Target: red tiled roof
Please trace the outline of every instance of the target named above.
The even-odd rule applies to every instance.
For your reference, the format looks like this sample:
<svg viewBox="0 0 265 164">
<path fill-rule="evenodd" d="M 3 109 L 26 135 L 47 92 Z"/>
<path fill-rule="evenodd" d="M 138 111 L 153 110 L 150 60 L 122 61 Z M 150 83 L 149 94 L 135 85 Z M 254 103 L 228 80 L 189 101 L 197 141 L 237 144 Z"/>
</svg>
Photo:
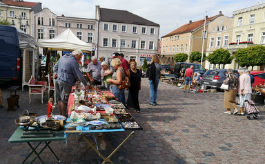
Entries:
<svg viewBox="0 0 265 164">
<path fill-rule="evenodd" d="M 27 7 L 31 8 L 38 4 L 37 2 L 32 2 L 20 1 L 6 0 L 2 0 L 2 2 L 8 5 L 17 6 L 23 7 Z"/>
<path fill-rule="evenodd" d="M 162 38 L 165 37 L 173 35 L 178 34 L 189 32 L 193 30 L 202 25 L 203 25 L 204 21 L 204 19 L 202 19 L 200 20 L 186 24 L 171 32 L 163 36 L 162 37 Z M 219 16 L 221 15 L 219 13 L 218 15 L 210 17 L 205 21 L 207 22 L 211 20 L 214 19 Z"/>
</svg>

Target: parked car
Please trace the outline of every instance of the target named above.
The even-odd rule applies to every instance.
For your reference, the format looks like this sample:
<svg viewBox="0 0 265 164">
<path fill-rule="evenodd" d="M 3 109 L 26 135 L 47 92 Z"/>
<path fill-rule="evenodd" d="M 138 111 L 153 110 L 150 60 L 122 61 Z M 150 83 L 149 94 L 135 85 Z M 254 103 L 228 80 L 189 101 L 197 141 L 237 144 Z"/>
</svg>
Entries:
<svg viewBox="0 0 265 164">
<path fill-rule="evenodd" d="M 260 84 L 264 85 L 265 83 L 265 71 L 250 71 L 250 74 L 254 76 L 254 82 L 252 86 L 255 87 L 260 85 Z"/>
<path fill-rule="evenodd" d="M 221 86 L 223 82 L 226 78 L 227 69 L 220 69 L 216 70 L 210 70 L 206 71 L 202 77 L 202 83 L 206 88 L 210 87 L 208 88 L 213 88 L 220 89 Z M 233 70 L 234 74 L 235 72 L 239 77 L 239 75 L 237 70 Z"/>
<path fill-rule="evenodd" d="M 205 73 L 206 70 L 205 69 L 201 64 L 193 63 L 178 62 L 175 64 L 174 71 L 173 69 L 175 76 L 176 74 L 178 78 L 180 75 L 180 70 L 183 68 L 186 70 L 188 67 L 189 69 L 192 64 L 194 67 L 193 71 L 195 72 L 199 72 L 201 76 Z"/>
<path fill-rule="evenodd" d="M 172 71 L 173 69 L 170 65 L 166 64 L 163 64 L 161 65 L 164 70 L 167 71 Z"/>
</svg>

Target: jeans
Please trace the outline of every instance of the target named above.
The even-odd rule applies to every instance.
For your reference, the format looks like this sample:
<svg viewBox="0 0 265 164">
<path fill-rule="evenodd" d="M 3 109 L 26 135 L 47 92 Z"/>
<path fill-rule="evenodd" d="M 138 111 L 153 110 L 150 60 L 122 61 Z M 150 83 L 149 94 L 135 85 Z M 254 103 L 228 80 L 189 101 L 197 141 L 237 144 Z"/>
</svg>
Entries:
<svg viewBox="0 0 265 164">
<path fill-rule="evenodd" d="M 251 98 L 251 93 L 247 93 L 243 95 L 240 94 L 239 96 L 240 102 L 240 107 L 245 107 L 245 100 L 250 100 Z"/>
<path fill-rule="evenodd" d="M 122 102 L 125 107 L 125 98 L 124 89 L 121 90 L 117 87 L 119 86 L 111 86 L 111 91 L 116 98 L 118 98 L 119 101 Z"/>
<path fill-rule="evenodd" d="M 159 78 L 156 78 L 156 80 L 155 85 L 152 80 L 149 80 L 150 94 L 151 104 L 152 104 L 156 103 L 157 97 L 157 91 L 159 82 Z"/>
<path fill-rule="evenodd" d="M 191 85 L 192 78 L 190 77 L 186 77 L 185 80 L 185 84 L 186 86 L 188 82 L 188 85 Z"/>
</svg>

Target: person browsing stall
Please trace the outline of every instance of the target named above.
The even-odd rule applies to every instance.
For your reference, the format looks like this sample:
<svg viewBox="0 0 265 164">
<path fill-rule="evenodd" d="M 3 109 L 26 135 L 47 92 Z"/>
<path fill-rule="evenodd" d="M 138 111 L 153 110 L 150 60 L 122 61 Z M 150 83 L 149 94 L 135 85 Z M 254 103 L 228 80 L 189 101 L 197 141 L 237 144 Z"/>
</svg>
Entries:
<svg viewBox="0 0 265 164">
<path fill-rule="evenodd" d="M 194 66 L 192 65 L 191 64 L 190 68 L 186 69 L 184 76 L 185 80 L 184 91 L 183 90 L 184 94 L 186 91 L 186 87 L 188 84 L 188 94 L 190 91 L 190 86 L 192 81 L 193 75 L 193 70 Z"/>
<path fill-rule="evenodd" d="M 112 78 L 113 71 L 112 67 L 109 67 L 107 62 L 103 61 L 101 64 L 102 69 L 101 70 L 101 80 L 102 86 L 105 86 L 109 91 L 110 89 L 110 85 L 111 84 L 107 83 L 107 79 L 110 78 Z"/>
<path fill-rule="evenodd" d="M 124 70 L 125 76 L 128 76 L 129 78 L 130 74 L 130 70 L 128 62 L 124 57 L 124 54 L 122 53 L 113 53 L 115 54 L 115 58 L 119 58 L 121 62 L 121 66 L 122 66 Z"/>
<path fill-rule="evenodd" d="M 76 50 L 69 54 L 66 54 L 60 58 L 53 68 L 55 83 L 56 96 L 58 99 L 59 114 L 64 116 L 67 117 L 67 105 L 69 96 L 71 92 L 73 86 L 75 85 L 76 79 L 80 80 L 88 89 L 87 83 L 83 75 L 79 69 L 78 63 L 76 62 L 81 59 L 83 54 L 81 50 Z"/>
<path fill-rule="evenodd" d="M 118 85 L 120 85 L 125 78 L 124 71 L 124 69 L 122 68 L 120 59 L 116 58 L 114 58 L 111 62 L 111 66 L 113 66 L 114 70 L 115 70 L 112 75 L 112 78 L 107 80 L 108 83 L 111 83 L 110 86 L 111 91 L 118 100 L 123 103 L 124 107 L 125 105 L 125 98 L 124 89 L 120 89 L 119 90 Z"/>
<path fill-rule="evenodd" d="M 91 83 L 91 85 L 101 85 L 101 62 L 99 61 L 97 61 L 97 57 L 95 56 L 92 57 L 92 62 L 87 65 L 87 76 Z"/>
</svg>

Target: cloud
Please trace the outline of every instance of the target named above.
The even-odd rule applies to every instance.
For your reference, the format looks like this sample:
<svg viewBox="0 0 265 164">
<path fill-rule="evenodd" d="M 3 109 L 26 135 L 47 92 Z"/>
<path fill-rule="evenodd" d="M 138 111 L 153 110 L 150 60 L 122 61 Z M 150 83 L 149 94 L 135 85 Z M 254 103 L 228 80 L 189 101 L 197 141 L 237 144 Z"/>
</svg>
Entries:
<svg viewBox="0 0 265 164">
<path fill-rule="evenodd" d="M 90 18 L 95 19 L 95 6 L 98 5 L 103 8 L 108 8 L 115 9 L 126 10 L 156 23 L 160 24 L 160 37 L 164 35 L 189 22 L 189 20 L 196 21 L 204 18 L 205 12 L 206 10 L 208 16 L 212 16 L 217 15 L 221 10 L 225 16 L 232 17 L 232 12 L 241 9 L 258 4 L 256 0 L 186 0 L 182 1 L 178 0 L 136 0 L 132 1 L 126 0 L 65 0 L 28 0 L 26 1 L 36 2 L 38 1 L 42 3 L 44 8 L 46 7 L 59 16 L 63 14 L 66 16 L 79 17 Z"/>
</svg>

